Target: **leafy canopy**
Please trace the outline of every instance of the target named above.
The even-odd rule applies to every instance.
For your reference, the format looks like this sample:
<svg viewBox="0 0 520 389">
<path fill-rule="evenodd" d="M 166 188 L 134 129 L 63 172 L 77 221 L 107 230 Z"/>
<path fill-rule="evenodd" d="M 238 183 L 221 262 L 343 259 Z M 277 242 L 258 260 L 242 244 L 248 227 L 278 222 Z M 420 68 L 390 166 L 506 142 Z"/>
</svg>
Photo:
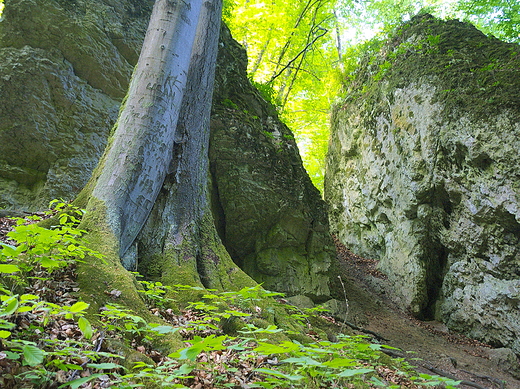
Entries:
<svg viewBox="0 0 520 389">
<path fill-rule="evenodd" d="M 398 25 L 420 12 L 427 12 L 442 18 L 457 18 L 472 22 L 484 32 L 509 41 L 520 42 L 520 3 L 510 0 L 378 0 L 361 1 L 349 0 L 307 0 L 303 1 L 275 0 L 268 2 L 261 0 L 226 0 L 224 11 L 224 19 L 231 28 L 233 36 L 247 49 L 249 60 L 249 75 L 266 97 L 278 107 L 282 118 L 294 132 L 307 170 L 316 186 L 322 190 L 324 163 L 328 140 L 328 115 L 330 107 L 336 98 L 341 96 L 342 84 L 357 67 L 361 55 L 373 45 L 368 40 L 381 41 Z"/>
</svg>

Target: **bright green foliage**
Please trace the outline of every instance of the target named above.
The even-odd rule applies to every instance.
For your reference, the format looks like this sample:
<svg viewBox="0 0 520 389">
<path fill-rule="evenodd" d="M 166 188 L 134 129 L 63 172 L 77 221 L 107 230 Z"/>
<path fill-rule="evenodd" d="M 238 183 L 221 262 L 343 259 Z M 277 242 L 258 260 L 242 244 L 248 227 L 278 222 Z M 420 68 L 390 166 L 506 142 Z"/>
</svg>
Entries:
<svg viewBox="0 0 520 389">
<path fill-rule="evenodd" d="M 328 136 L 328 111 L 339 85 L 331 70 L 337 64 L 338 59 L 333 38 L 336 20 L 333 11 L 336 4 L 336 0 L 313 0 L 298 2 L 283 0 L 271 2 L 238 0 L 231 5 L 228 1 L 226 20 L 232 30 L 233 36 L 248 50 L 250 76 L 265 98 L 279 108 L 283 118 L 293 130 L 304 155 L 324 154 L 324 141 Z M 307 168 L 316 184 L 320 185 L 321 167 L 310 163 L 304 158 Z M 316 141 L 312 145 L 306 140 L 310 138 Z"/>
<path fill-rule="evenodd" d="M 236 377 L 248 377 L 246 385 L 252 388 L 310 388 L 355 386 L 360 388 L 374 386 L 393 388 L 376 373 L 380 365 L 400 371 L 403 376 L 431 386 L 441 383 L 452 389 L 457 382 L 434 376 L 410 376 L 410 366 L 403 361 L 383 362 L 380 349 L 387 346 L 369 343 L 365 337 L 340 335 L 338 343 L 303 336 L 313 316 L 324 312 L 320 307 L 302 311 L 275 299 L 283 296 L 279 293 L 267 291 L 259 286 L 224 292 L 196 287 L 177 285 L 177 289 L 194 291 L 199 298 L 175 316 L 167 306 L 173 302 L 164 295 L 168 288 L 159 282 L 139 281 L 144 288 L 142 296 L 149 301 L 151 311 L 164 319 L 164 323 L 150 323 L 127 308 L 116 304 L 108 304 L 101 308 L 99 326 L 94 326 L 83 316 L 89 304 L 78 301 L 66 306 L 42 300 L 37 294 L 12 292 L 23 290 L 26 281 L 35 274 L 53 277 L 65 266 L 72 266 L 75 259 L 98 254 L 82 249 L 81 232 L 74 226 L 78 221 L 66 216 L 53 230 L 62 231 L 54 245 L 47 241 L 48 233 L 39 228 L 29 228 L 20 220 L 10 236 L 19 240 L 12 245 L 4 246 L 0 251 L 2 278 L 0 286 L 0 329 L 1 357 L 19 369 L 14 373 L 0 378 L 0 383 L 8 381 L 9 385 L 31 388 L 56 387 L 57 382 L 63 383 L 60 388 L 78 388 L 87 383 L 118 389 L 145 387 L 186 388 L 193 385 L 195 377 L 210 375 L 214 387 L 236 387 Z M 156 365 L 149 358 L 135 363 L 134 369 L 122 366 L 122 356 L 101 350 L 106 338 L 124 344 L 125 349 L 151 350 L 151 355 L 160 356 Z M 186 346 L 167 356 L 159 354 L 153 347 L 160 337 L 175 333 L 183 337 Z M 81 331 L 78 337 L 48 339 L 42 335 L 53 323 L 60 320 Z M 272 324 L 280 311 L 298 325 L 286 328 Z M 31 327 L 22 330 L 15 325 L 25 315 L 31 315 Z M 44 256 L 56 261 L 57 265 L 46 267 L 41 263 Z M 66 250 L 73 240 L 76 250 Z M 295 335 L 300 341 L 290 339 Z"/>
<path fill-rule="evenodd" d="M 373 373 L 380 357 L 378 350 L 381 346 L 366 343 L 364 337 L 358 336 L 342 336 L 339 342 L 320 341 L 306 345 L 293 341 L 287 341 L 280 344 L 272 344 L 265 342 L 259 342 L 259 346 L 253 350 L 259 353 L 269 355 L 278 354 L 281 359 L 276 364 L 276 368 L 268 368 L 255 369 L 260 373 L 267 374 L 266 384 L 261 386 L 268 388 L 281 387 L 319 387 L 325 385 L 333 387 L 340 387 L 347 382 L 354 383 L 364 381 L 369 373 Z M 286 379 L 293 382 L 284 382 Z"/>
<path fill-rule="evenodd" d="M 147 331 L 147 324 L 145 320 L 139 316 L 133 315 L 131 310 L 125 308 L 117 304 L 107 304 L 102 310 L 100 314 L 103 328 L 109 331 L 113 331 L 131 334 L 133 337 L 141 335 Z"/>
<path fill-rule="evenodd" d="M 143 280 L 138 280 L 138 283 L 142 285 L 144 289 L 138 291 L 143 294 L 148 305 L 152 307 L 164 308 L 168 303 L 174 300 L 165 297 L 166 292 L 172 288 L 168 285 L 164 285 L 160 282 L 154 282 Z M 133 273 L 138 277 L 140 277 L 139 273 Z"/>
<path fill-rule="evenodd" d="M 43 268 L 50 272 L 68 265 L 84 258 L 88 255 L 102 257 L 99 253 L 86 247 L 81 237 L 86 232 L 76 228 L 84 212 L 61 201 L 52 200 L 50 212 L 58 214 L 59 224 L 50 228 L 44 228 L 36 223 L 43 219 L 37 215 L 26 218 L 14 218 L 17 224 L 14 230 L 7 234 L 8 238 L 15 242 L 15 246 L 1 243 L 0 260 L 0 272 L 7 273 L 12 273 L 10 277 L 14 282 L 12 286 L 26 282 L 17 269 L 27 273 L 35 269 Z"/>
<path fill-rule="evenodd" d="M 235 37 L 248 51 L 250 77 L 266 99 L 279 108 L 282 118 L 294 132 L 306 168 L 314 184 L 321 190 L 323 185 L 324 162 L 328 143 L 328 116 L 330 107 L 336 98 L 341 96 L 342 85 L 359 63 L 369 39 L 384 40 L 388 33 L 398 25 L 419 13 L 429 12 L 435 16 L 446 18 L 461 18 L 470 21 L 485 32 L 507 40 L 520 41 L 520 2 L 508 0 L 374 0 L 361 2 L 349 0 L 314 0 L 304 1 L 278 0 L 270 2 L 259 0 L 227 0 L 225 4 L 225 19 Z"/>
<path fill-rule="evenodd" d="M 487 34 L 491 34 L 503 40 L 514 42 L 520 42 L 520 2 L 513 0 L 460 0 L 457 5 L 457 11 L 461 13 L 463 17 L 476 25 Z"/>
<path fill-rule="evenodd" d="M 79 301 L 71 305 L 62 305 L 40 300 L 39 296 L 29 293 L 15 293 L 22 290 L 37 273 L 40 280 L 44 274 L 50 275 L 52 271 L 72 265 L 75 261 L 88 255 L 100 255 L 84 246 L 81 236 L 84 232 L 76 228 L 83 213 L 79 210 L 59 201 L 53 201 L 51 214 L 58 215 L 59 225 L 47 229 L 35 224 L 41 217 L 31 217 L 27 219 L 16 219 L 16 228 L 7 234 L 14 244 L 1 244 L 0 257 L 0 316 L 0 341 L 4 339 L 4 358 L 21 362 L 23 366 L 35 367 L 31 370 L 23 372 L 17 377 L 23 381 L 29 381 L 39 385 L 52 379 L 52 374 L 43 365 L 60 365 L 60 369 L 80 368 L 76 364 L 58 363 L 63 359 L 55 357 L 60 353 L 47 349 L 42 345 L 34 340 L 38 338 L 33 331 L 41 331 L 53 319 L 62 318 L 66 320 L 78 319 L 79 328 L 87 340 L 94 334 L 90 322 L 83 316 L 89 304 Z M 16 324 L 21 317 L 31 314 L 31 326 L 26 330 L 21 330 Z M 70 352 L 65 357 L 70 358 Z"/>
<path fill-rule="evenodd" d="M 195 336 L 192 342 L 192 345 L 168 356 L 182 360 L 188 359 L 192 361 L 195 361 L 199 354 L 204 351 L 225 350 L 224 343 L 228 337 L 224 335 L 217 337 L 213 334 L 203 338 L 199 336 Z"/>
</svg>

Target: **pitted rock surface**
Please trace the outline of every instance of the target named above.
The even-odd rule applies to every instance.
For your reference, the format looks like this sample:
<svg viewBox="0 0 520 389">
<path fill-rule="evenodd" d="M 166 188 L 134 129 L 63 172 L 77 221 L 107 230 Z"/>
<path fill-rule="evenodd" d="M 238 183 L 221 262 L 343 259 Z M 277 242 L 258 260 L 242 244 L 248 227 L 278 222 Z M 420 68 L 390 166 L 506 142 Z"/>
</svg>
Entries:
<svg viewBox="0 0 520 389">
<path fill-rule="evenodd" d="M 506 346 L 520 353 L 520 159 L 520 46 L 484 36 L 470 25 L 454 21 L 443 22 L 425 14 L 409 22 L 369 61 L 364 64 L 351 82 L 347 98 L 334 109 L 324 195 L 329 204 L 332 229 L 344 244 L 357 254 L 380 260 L 380 268 L 394 284 L 400 304 L 418 317 L 442 320 L 451 328 L 497 346 Z"/>
</svg>

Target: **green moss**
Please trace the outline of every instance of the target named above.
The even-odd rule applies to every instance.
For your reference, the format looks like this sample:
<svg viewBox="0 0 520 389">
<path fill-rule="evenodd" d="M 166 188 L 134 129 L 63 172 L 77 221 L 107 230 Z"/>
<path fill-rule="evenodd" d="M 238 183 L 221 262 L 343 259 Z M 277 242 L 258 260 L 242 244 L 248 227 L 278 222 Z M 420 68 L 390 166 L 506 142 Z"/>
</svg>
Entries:
<svg viewBox="0 0 520 389">
<path fill-rule="evenodd" d="M 209 209 L 201 219 L 198 228 L 198 234 L 194 237 L 192 231 L 185 231 L 178 245 L 171 244 L 165 248 L 162 257 L 155 257 L 160 264 L 154 265 L 162 269 L 161 283 L 171 286 L 178 285 L 189 285 L 226 291 L 239 290 L 247 286 L 256 286 L 255 282 L 234 264 L 228 253 L 217 234 Z M 168 297 L 174 298 L 181 306 L 200 299 L 202 293 L 192 290 L 184 290 Z"/>
<path fill-rule="evenodd" d="M 135 278 L 122 267 L 118 253 L 118 242 L 106 220 L 106 210 L 104 205 L 101 201 L 91 197 L 89 203 L 88 211 L 80 226 L 88 232 L 86 237 L 89 247 L 104 254 L 104 259 L 89 257 L 82 263 L 78 264 L 78 281 L 83 295 L 83 299 L 91 304 L 91 313 L 97 313 L 100 307 L 109 302 L 114 302 L 128 307 L 138 315 L 143 317 L 149 315 L 148 311 L 136 288 Z M 121 291 L 120 297 L 115 302 L 110 294 L 113 289 Z"/>
<path fill-rule="evenodd" d="M 365 59 L 348 87 L 349 93 L 347 100 L 361 97 L 368 103 L 374 99 L 378 100 L 381 93 L 405 87 L 413 82 L 433 83 L 437 88 L 435 100 L 441 101 L 448 108 L 444 110 L 447 117 L 452 118 L 463 111 L 477 119 L 494 114 L 497 110 L 509 107 L 517 107 L 520 103 L 518 71 L 520 67 L 520 45 L 503 42 L 493 37 L 487 37 L 471 25 L 454 20 L 443 21 L 426 14 L 415 17 L 401 27 L 378 51 Z"/>
</svg>

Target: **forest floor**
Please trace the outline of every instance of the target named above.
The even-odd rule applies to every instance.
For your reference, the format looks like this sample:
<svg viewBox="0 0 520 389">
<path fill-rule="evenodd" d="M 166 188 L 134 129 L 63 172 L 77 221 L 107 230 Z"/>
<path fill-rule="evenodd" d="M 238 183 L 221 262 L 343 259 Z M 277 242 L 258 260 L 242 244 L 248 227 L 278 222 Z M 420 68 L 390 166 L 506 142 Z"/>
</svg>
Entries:
<svg viewBox="0 0 520 389">
<path fill-rule="evenodd" d="M 397 307 L 391 297 L 391 285 L 377 269 L 375 261 L 359 257 L 338 243 L 338 254 L 349 307 L 348 319 L 350 323 L 376 334 L 385 339 L 382 343 L 401 349 L 394 354 L 406 357 L 411 365 L 419 367 L 418 371 L 430 374 L 452 376 L 460 380 L 468 381 L 468 385 L 460 385 L 460 388 L 480 388 L 493 389 L 497 388 L 520 389 L 520 380 L 516 379 L 508 372 L 503 370 L 506 364 L 501 364 L 491 357 L 493 351 L 491 347 L 456 333 L 452 333 L 441 323 L 433 321 L 420 321 Z"/>
<path fill-rule="evenodd" d="M 515 378 L 508 369 L 507 363 L 498 361 L 491 347 L 448 330 L 442 323 L 431 321 L 423 322 L 400 310 L 392 298 L 392 285 L 377 269 L 377 262 L 369 259 L 362 258 L 352 253 L 341 244 L 337 243 L 339 261 L 341 266 L 341 276 L 349 306 L 348 323 L 362 329 L 361 333 L 375 335 L 379 338 L 385 338 L 380 342 L 399 349 L 385 351 L 392 356 L 403 357 L 420 372 L 432 375 L 439 375 L 465 381 L 459 387 L 463 389 L 471 388 L 486 389 L 520 389 L 519 367 Z M 0 241 L 5 240 L 5 234 L 13 227 L 14 221 L 0 217 Z M 71 288 L 74 284 L 70 275 L 61 282 Z M 68 303 L 60 300 L 59 303 Z M 58 332 L 62 330 L 54 328 Z"/>
</svg>

